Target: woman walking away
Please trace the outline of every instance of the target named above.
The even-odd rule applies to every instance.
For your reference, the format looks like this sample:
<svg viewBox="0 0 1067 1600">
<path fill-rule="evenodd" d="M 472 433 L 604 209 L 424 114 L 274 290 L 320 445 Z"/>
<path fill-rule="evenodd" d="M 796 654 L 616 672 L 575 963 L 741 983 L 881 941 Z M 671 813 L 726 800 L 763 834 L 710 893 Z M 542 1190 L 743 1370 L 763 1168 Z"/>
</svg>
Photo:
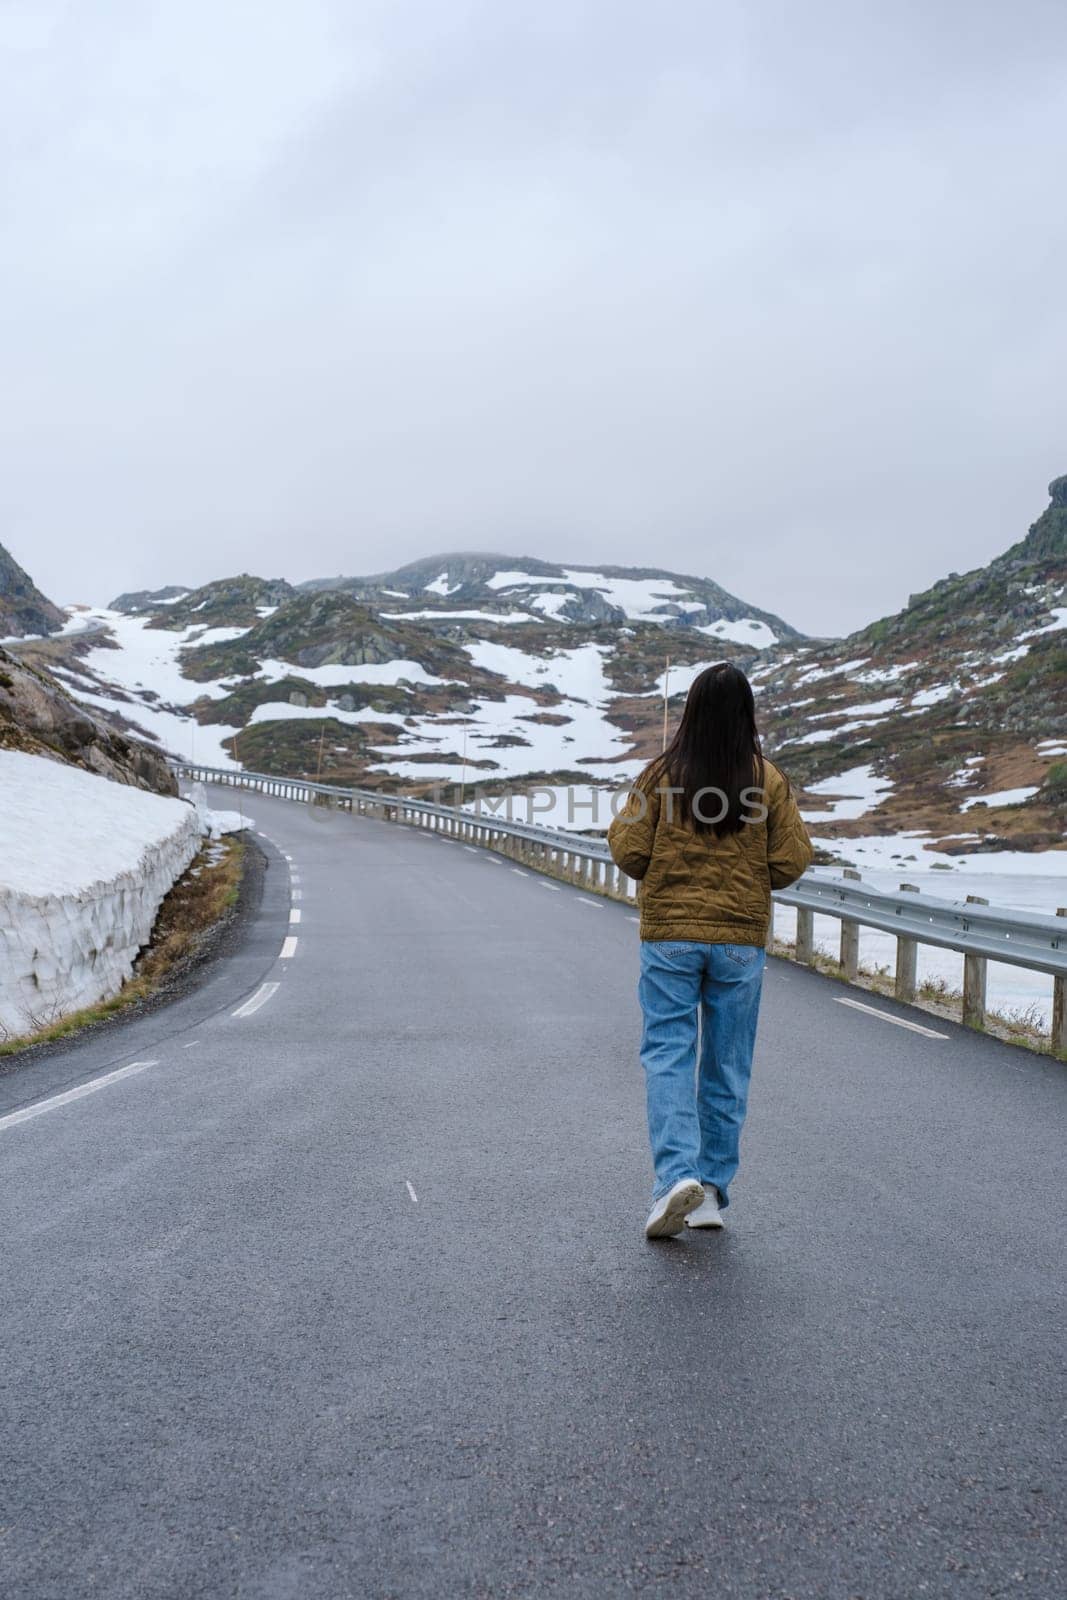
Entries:
<svg viewBox="0 0 1067 1600">
<path fill-rule="evenodd" d="M 641 1058 L 646 1073 L 648 1122 L 654 1169 L 653 1205 L 644 1230 L 649 1239 L 679 1234 L 687 1222 L 690 1227 L 721 1227 L 730 1182 L 738 1169 L 740 1135 L 745 1115 L 764 966 L 772 890 L 793 883 L 812 860 L 811 844 L 786 777 L 761 754 L 752 690 L 743 671 L 723 662 L 702 671 L 690 688 L 680 726 L 666 751 L 645 770 L 607 835 L 613 858 L 625 874 L 639 881 L 641 960 L 639 995 L 643 1016 Z"/>
</svg>

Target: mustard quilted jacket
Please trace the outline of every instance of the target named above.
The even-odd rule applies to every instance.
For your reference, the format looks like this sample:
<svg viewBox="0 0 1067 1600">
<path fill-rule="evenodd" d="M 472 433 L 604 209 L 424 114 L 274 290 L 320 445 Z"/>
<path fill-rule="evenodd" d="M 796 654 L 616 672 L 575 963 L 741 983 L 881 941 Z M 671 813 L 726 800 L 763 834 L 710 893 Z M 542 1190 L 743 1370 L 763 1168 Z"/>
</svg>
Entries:
<svg viewBox="0 0 1067 1600">
<path fill-rule="evenodd" d="M 767 820 L 744 822 L 738 832 L 718 839 L 713 833 L 699 834 L 678 817 L 678 805 L 645 774 L 636 784 L 625 808 L 609 827 L 608 842 L 614 860 L 625 874 L 639 882 L 640 936 L 642 940 L 764 945 L 768 933 L 771 890 L 784 887 L 799 877 L 812 860 L 811 843 L 786 777 L 769 761 L 765 761 L 763 802 Z"/>
</svg>

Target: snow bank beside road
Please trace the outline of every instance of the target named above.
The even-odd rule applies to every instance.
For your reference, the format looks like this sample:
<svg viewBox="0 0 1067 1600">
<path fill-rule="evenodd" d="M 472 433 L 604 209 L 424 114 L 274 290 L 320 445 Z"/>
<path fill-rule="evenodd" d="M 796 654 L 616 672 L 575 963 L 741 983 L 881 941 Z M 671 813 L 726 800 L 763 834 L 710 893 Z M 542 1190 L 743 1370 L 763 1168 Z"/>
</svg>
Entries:
<svg viewBox="0 0 1067 1600">
<path fill-rule="evenodd" d="M 0 751 L 0 1035 L 18 1035 L 116 994 L 130 974 L 135 957 L 148 940 L 161 901 L 198 851 L 201 829 L 195 808 L 184 802 L 122 785 L 58 762 L 19 752 Z"/>
</svg>

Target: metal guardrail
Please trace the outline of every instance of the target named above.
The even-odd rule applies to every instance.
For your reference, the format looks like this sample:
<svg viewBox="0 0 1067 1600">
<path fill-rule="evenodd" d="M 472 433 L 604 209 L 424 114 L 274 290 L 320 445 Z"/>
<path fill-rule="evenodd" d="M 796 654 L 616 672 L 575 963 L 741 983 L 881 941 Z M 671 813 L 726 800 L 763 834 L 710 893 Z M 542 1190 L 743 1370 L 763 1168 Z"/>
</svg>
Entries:
<svg viewBox="0 0 1067 1600">
<path fill-rule="evenodd" d="M 896 893 L 876 890 L 848 868 L 842 878 L 825 875 L 814 869 L 772 899 L 797 911 L 796 960 L 809 964 L 815 963 L 814 916 L 831 916 L 841 921 L 840 966 L 843 977 L 855 982 L 859 971 L 859 929 L 868 927 L 892 934 L 898 940 L 894 995 L 908 1004 L 917 999 L 917 946 L 927 944 L 959 952 L 964 958 L 963 1021 L 981 1027 L 986 1010 L 986 963 L 991 960 L 1048 974 L 1053 978 L 1052 1046 L 1057 1053 L 1067 1052 L 1067 910 L 1056 916 L 995 908 L 972 896 L 962 903 L 931 897 L 906 884 Z M 478 811 L 374 791 L 190 763 L 175 763 L 177 775 L 305 802 L 320 797 L 343 809 L 444 832 L 516 857 L 535 869 L 572 881 L 591 891 L 632 902 L 638 887 L 613 863 L 606 841 L 498 816 L 489 801 Z"/>
</svg>

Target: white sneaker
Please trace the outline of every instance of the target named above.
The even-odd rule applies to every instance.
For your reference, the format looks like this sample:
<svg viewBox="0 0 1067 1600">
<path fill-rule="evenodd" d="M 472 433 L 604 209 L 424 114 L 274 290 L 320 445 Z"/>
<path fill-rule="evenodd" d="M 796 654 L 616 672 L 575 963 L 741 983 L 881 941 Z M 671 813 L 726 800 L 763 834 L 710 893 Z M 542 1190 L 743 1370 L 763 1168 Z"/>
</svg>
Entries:
<svg viewBox="0 0 1067 1600">
<path fill-rule="evenodd" d="M 697 1208 L 685 1216 L 685 1224 L 691 1228 L 722 1228 L 724 1223 L 719 1204 L 719 1194 L 715 1185 L 703 1185 L 702 1201 Z"/>
<path fill-rule="evenodd" d="M 697 1180 L 691 1178 L 679 1181 L 663 1196 L 654 1203 L 645 1225 L 645 1236 L 649 1239 L 678 1235 L 682 1232 L 688 1214 L 701 1205 L 704 1198 L 703 1188 Z"/>
</svg>

